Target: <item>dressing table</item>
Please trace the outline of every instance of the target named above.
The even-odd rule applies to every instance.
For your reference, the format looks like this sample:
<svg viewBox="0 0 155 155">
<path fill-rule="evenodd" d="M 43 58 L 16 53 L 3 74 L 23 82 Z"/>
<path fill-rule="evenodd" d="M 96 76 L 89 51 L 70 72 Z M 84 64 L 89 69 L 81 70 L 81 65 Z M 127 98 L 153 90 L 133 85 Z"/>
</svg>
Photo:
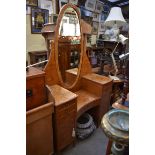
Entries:
<svg viewBox="0 0 155 155">
<path fill-rule="evenodd" d="M 54 102 L 53 127 L 54 137 L 54 149 L 56 153 L 60 153 L 62 149 L 74 142 L 75 138 L 76 125 L 76 121 L 80 116 L 86 112 L 90 113 L 93 117 L 95 121 L 97 126 L 99 126 L 101 122 L 101 119 L 105 113 L 109 110 L 111 93 L 112 91 L 112 81 L 110 78 L 92 73 L 91 66 L 86 53 L 87 34 L 91 34 L 92 27 L 81 19 L 79 11 L 77 7 L 69 3 L 61 8 L 57 21 L 55 29 L 55 35 L 54 39 L 51 44 L 51 48 L 52 52 L 49 57 L 49 60 L 44 69 L 45 75 L 45 82 L 47 90 L 48 98 L 48 102 Z M 70 56 L 72 51 L 77 51 L 79 54 L 78 62 L 76 68 L 69 65 L 71 61 Z"/>
</svg>

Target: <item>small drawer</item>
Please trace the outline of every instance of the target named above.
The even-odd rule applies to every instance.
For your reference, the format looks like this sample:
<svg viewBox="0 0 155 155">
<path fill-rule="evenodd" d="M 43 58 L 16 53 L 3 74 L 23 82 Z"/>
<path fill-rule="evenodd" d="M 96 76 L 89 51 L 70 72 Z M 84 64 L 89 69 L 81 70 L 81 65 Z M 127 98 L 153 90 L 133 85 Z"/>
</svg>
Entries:
<svg viewBox="0 0 155 155">
<path fill-rule="evenodd" d="M 70 109 L 74 108 L 77 109 L 77 103 L 75 98 L 74 100 L 72 100 L 68 102 L 56 107 L 55 112 L 60 112 L 66 109 Z"/>
</svg>

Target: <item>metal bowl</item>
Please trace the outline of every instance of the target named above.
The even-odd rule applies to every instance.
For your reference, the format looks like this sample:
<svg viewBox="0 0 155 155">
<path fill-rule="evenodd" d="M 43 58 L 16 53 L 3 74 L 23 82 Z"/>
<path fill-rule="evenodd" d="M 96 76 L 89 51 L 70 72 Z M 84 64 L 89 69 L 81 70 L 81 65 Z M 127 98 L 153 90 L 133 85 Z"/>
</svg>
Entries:
<svg viewBox="0 0 155 155">
<path fill-rule="evenodd" d="M 122 131 L 129 132 L 129 112 L 124 110 L 114 109 L 108 112 L 108 119 L 107 119 L 109 123 L 113 128 L 118 129 Z"/>
</svg>

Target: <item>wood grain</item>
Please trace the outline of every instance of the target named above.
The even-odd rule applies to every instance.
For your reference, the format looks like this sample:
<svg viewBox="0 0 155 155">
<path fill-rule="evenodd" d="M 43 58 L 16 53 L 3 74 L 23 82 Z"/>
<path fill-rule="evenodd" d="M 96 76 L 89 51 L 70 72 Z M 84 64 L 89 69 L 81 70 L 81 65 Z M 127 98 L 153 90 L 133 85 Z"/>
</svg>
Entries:
<svg viewBox="0 0 155 155">
<path fill-rule="evenodd" d="M 30 67 L 29 70 L 26 75 L 26 110 L 29 110 L 38 106 L 45 104 L 47 102 L 47 98 L 45 84 L 45 72 L 42 71 L 33 67 Z M 31 92 L 31 95 L 28 95 L 28 92 Z"/>
</svg>

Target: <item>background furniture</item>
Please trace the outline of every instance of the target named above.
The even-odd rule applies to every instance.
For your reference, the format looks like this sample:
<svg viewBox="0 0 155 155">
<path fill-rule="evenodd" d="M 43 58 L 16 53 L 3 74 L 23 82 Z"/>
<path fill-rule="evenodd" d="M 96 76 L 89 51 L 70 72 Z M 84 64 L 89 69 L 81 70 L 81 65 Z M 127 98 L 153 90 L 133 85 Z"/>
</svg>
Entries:
<svg viewBox="0 0 155 155">
<path fill-rule="evenodd" d="M 30 67 L 28 71 L 26 73 L 26 110 L 29 110 L 37 107 L 46 103 L 47 99 L 46 93 L 45 82 L 45 72 L 42 71 L 36 68 L 32 67 Z"/>
<path fill-rule="evenodd" d="M 110 100 L 111 105 L 119 99 L 120 99 L 123 92 L 123 90 L 124 80 L 113 80 L 112 93 L 111 98 L 111 102 Z"/>
<path fill-rule="evenodd" d="M 103 40 L 105 50 L 106 49 L 110 51 L 108 52 L 112 52 L 115 47 L 116 46 L 118 42 L 114 41 L 111 41 Z M 120 42 L 119 44 L 116 51 L 120 53 L 118 54 L 122 54 L 122 53 L 124 49 L 123 50 L 123 46 Z"/>
<path fill-rule="evenodd" d="M 26 150 L 28 155 L 40 155 L 51 154 L 54 152 L 53 145 L 53 135 L 52 114 L 54 111 L 54 100 L 50 102 L 47 103 L 47 97 L 45 83 L 45 72 L 33 67 L 30 67 L 28 71 L 26 73 Z"/>
<path fill-rule="evenodd" d="M 87 48 L 87 54 L 92 67 L 94 70 L 96 67 L 100 67 L 100 68 L 97 73 L 101 75 L 109 76 L 109 73 L 114 74 L 114 70 L 111 56 L 110 55 L 113 50 L 117 44 L 118 43 L 114 41 L 110 41 L 102 40 L 103 45 L 101 47 L 100 45 L 96 47 L 91 47 Z M 121 73 L 122 71 L 122 64 L 119 58 L 119 54 L 120 55 L 124 52 L 124 48 L 122 44 L 120 43 L 119 43 L 115 53 L 114 54 L 115 59 L 118 66 L 118 73 Z M 112 67 L 108 69 L 107 65 Z"/>
<path fill-rule="evenodd" d="M 51 43 L 54 38 L 54 29 L 56 24 L 48 23 L 46 25 L 45 23 L 41 31 L 42 35 L 45 39 L 47 50 L 47 57 L 48 59 L 51 51 Z"/>
<path fill-rule="evenodd" d="M 28 52 L 30 59 L 30 64 L 34 64 L 38 62 L 40 62 L 46 60 L 47 60 L 47 51 L 43 50 L 44 51 L 34 51 Z M 43 69 L 46 64 L 47 63 L 43 63 L 43 64 L 38 65 L 35 67 L 42 69 Z"/>
</svg>

